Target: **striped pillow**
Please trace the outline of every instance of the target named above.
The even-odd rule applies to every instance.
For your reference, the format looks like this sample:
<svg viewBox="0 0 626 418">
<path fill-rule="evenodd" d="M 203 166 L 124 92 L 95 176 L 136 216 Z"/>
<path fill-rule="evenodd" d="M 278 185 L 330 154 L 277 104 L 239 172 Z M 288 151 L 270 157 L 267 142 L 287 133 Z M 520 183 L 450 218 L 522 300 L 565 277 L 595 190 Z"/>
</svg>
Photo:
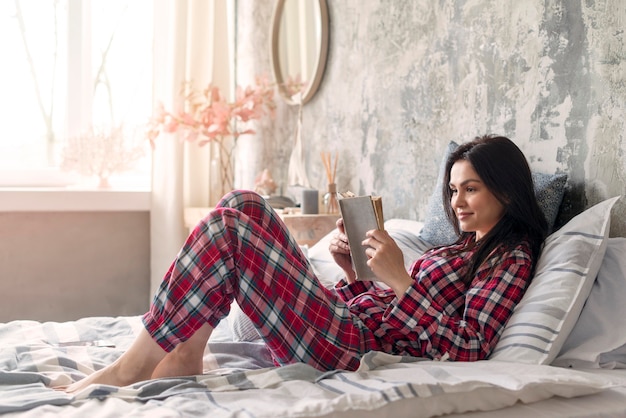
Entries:
<svg viewBox="0 0 626 418">
<path fill-rule="evenodd" d="M 600 203 L 581 213 L 547 238 L 538 263 L 535 276 L 522 299 L 516 308 L 490 358 L 494 360 L 539 364 L 550 364 L 557 355 L 575 324 L 594 283 L 606 250 L 610 221 L 611 209 L 619 197 L 615 197 Z"/>
</svg>

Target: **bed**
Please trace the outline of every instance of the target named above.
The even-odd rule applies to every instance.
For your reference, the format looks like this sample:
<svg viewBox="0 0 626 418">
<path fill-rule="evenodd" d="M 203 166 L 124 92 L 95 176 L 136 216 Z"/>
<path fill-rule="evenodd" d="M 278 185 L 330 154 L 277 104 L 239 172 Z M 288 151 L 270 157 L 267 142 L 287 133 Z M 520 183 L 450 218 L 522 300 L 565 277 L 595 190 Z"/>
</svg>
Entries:
<svg viewBox="0 0 626 418">
<path fill-rule="evenodd" d="M 52 388 L 75 381 L 115 360 L 127 348 L 142 325 L 140 317 L 92 317 L 70 322 L 11 321 L 0 325 L 0 414 L 4 417 L 39 417 L 61 415 L 65 417 L 160 417 L 185 416 L 238 417 L 428 417 L 439 416 L 500 417 L 557 417 L 626 416 L 626 325 L 621 321 L 626 315 L 626 260 L 626 237 L 609 237 L 612 207 L 621 199 L 617 196 L 594 205 L 553 232 L 546 241 L 533 282 L 511 318 L 490 359 L 471 363 L 436 361 L 369 352 L 356 372 L 335 371 L 323 373 L 301 363 L 276 368 L 257 334 L 235 304 L 211 336 L 204 357 L 205 374 L 199 376 L 149 380 L 123 388 L 95 384 L 73 395 Z M 432 212 L 424 222 L 390 219 L 384 225 L 402 248 L 407 264 L 438 239 L 428 235 L 429 228 L 441 236 L 442 228 L 434 226 L 436 215 Z M 331 233 L 305 252 L 324 285 L 331 286 L 340 274 L 326 250 Z"/>
</svg>

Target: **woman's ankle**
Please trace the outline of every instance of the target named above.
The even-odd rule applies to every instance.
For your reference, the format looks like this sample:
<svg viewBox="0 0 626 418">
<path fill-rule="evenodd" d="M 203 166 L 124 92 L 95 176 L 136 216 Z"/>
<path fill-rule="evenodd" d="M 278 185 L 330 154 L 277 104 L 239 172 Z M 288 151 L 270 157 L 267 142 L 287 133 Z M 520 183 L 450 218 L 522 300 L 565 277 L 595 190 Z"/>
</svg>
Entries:
<svg viewBox="0 0 626 418">
<path fill-rule="evenodd" d="M 190 376 L 199 375 L 203 373 L 203 355 L 198 353 L 197 351 L 175 350 L 167 354 L 163 359 L 155 368 L 151 375 L 151 379 L 171 377 Z"/>
</svg>

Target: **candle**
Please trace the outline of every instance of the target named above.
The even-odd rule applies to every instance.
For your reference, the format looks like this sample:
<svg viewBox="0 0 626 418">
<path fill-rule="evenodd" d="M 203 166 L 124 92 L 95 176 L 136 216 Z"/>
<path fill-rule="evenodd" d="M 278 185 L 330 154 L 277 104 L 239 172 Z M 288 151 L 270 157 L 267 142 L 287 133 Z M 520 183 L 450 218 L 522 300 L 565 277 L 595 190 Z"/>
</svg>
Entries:
<svg viewBox="0 0 626 418">
<path fill-rule="evenodd" d="M 319 196 L 318 190 L 314 189 L 303 189 L 301 199 L 301 206 L 302 214 L 318 214 Z"/>
</svg>

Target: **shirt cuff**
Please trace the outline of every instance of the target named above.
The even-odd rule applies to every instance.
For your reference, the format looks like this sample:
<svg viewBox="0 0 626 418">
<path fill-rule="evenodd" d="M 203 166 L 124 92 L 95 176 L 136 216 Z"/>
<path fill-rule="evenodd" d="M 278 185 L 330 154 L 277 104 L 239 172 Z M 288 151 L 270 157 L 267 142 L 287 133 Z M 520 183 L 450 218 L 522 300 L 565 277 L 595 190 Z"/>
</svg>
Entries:
<svg viewBox="0 0 626 418">
<path fill-rule="evenodd" d="M 348 301 L 359 295 L 372 289 L 373 285 L 371 281 L 355 281 L 354 283 L 348 284 L 345 279 L 341 279 L 335 286 L 335 291 L 343 301 Z"/>
</svg>

